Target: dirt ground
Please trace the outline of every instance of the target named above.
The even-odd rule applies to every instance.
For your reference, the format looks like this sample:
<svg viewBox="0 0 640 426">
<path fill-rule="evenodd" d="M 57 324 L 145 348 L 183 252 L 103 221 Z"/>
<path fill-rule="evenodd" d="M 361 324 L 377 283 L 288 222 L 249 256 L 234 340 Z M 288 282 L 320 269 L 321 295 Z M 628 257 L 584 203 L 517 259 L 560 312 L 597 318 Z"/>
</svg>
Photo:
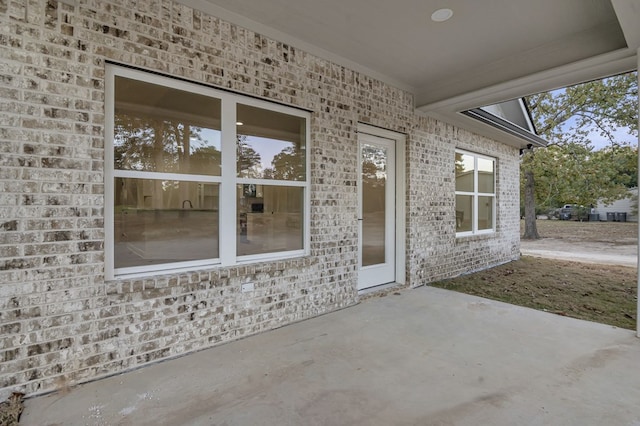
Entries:
<svg viewBox="0 0 640 426">
<path fill-rule="evenodd" d="M 539 234 L 543 238 L 549 238 L 558 239 L 575 242 L 598 242 L 613 243 L 623 245 L 633 245 L 637 244 L 638 232 L 638 223 L 630 222 L 587 222 L 571 221 L 549 220 L 537 220 L 536 222 Z M 524 232 L 524 221 L 521 221 L 521 236 Z"/>
<path fill-rule="evenodd" d="M 523 254 L 521 260 L 480 272 L 432 284 L 437 287 L 449 289 L 576 318 L 598 322 L 624 328 L 636 329 L 637 291 L 637 249 L 638 223 L 602 222 L 581 222 L 541 220 L 536 223 L 542 239 L 533 242 L 523 241 L 521 246 Z"/>
<path fill-rule="evenodd" d="M 637 223 L 603 222 L 581 222 L 550 220 L 538 220 L 537 224 L 539 232 L 542 238 L 538 240 L 521 240 L 521 253 L 524 255 L 562 260 L 577 261 L 598 264 L 605 264 L 637 267 L 637 242 L 638 228 Z M 520 233 L 524 233 L 524 225 L 522 224 Z"/>
</svg>

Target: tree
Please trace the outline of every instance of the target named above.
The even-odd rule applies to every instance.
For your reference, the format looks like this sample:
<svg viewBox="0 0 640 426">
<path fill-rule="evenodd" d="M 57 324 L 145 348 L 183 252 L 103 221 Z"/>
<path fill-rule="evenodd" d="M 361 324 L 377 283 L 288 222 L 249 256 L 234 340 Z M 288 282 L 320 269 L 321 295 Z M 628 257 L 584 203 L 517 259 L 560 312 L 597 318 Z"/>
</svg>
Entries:
<svg viewBox="0 0 640 426">
<path fill-rule="evenodd" d="M 214 139 L 206 140 L 202 134 L 204 129 L 183 119 L 158 116 L 120 109 L 115 110 L 114 142 L 114 169 L 170 173 L 194 174 L 198 173 L 211 174 L 220 174 L 221 153 L 214 145 Z M 116 203 L 123 206 L 129 204 L 140 206 L 146 206 L 147 199 L 153 209 L 163 209 L 169 206 L 180 206 L 180 200 L 191 200 L 195 194 L 193 187 L 188 181 L 172 181 L 156 178 L 151 180 L 151 186 L 147 189 L 149 197 L 146 196 L 143 189 L 145 184 L 142 179 L 133 180 L 129 185 L 122 184 L 116 188 Z"/>
<path fill-rule="evenodd" d="M 530 157 L 530 166 L 535 172 L 536 176 L 535 197 L 537 211 L 547 211 L 564 204 L 573 204 L 585 206 L 596 205 L 599 199 L 608 202 L 628 196 L 628 188 L 635 186 L 637 182 L 637 149 L 630 147 L 611 147 L 598 151 L 594 151 L 588 146 L 576 143 L 569 143 L 565 145 L 552 145 L 543 150 L 538 150 L 535 156 Z"/>
<path fill-rule="evenodd" d="M 616 148 L 628 147 L 629 140 L 620 140 L 616 131 L 621 128 L 629 128 L 629 134 L 637 139 L 638 125 L 638 75 L 634 72 L 576 85 L 560 90 L 533 95 L 525 98 L 538 133 L 551 143 L 546 149 L 534 148 L 523 151 L 521 170 L 525 210 L 525 239 L 535 239 L 539 237 L 535 224 L 536 204 L 568 203 L 567 197 L 581 201 L 575 203 L 587 205 L 594 203 L 600 198 L 611 199 L 622 195 L 621 187 L 626 185 L 618 180 L 606 180 L 606 176 L 613 176 L 620 172 L 616 157 L 620 151 L 613 154 Z M 594 153 L 591 141 L 594 134 L 609 140 L 611 155 Z M 542 185 L 538 189 L 538 179 Z"/>
<path fill-rule="evenodd" d="M 612 170 L 609 170 L 609 179 L 614 182 L 629 188 L 636 188 L 638 185 L 638 151 L 637 147 L 627 146 L 611 146 L 594 153 L 594 161 L 616 165 Z"/>
<path fill-rule="evenodd" d="M 114 165 L 116 169 L 181 173 L 194 173 L 194 168 L 205 170 L 199 163 L 220 169 L 220 151 L 202 136 L 202 128 L 181 120 L 174 120 L 137 113 L 133 114 L 126 111 L 117 110 L 115 115 L 114 138 Z"/>
<path fill-rule="evenodd" d="M 261 178 L 263 174 L 261 167 L 261 156 L 250 144 L 246 135 L 237 135 L 236 153 L 237 157 L 238 169 L 239 176 L 245 178 Z"/>
<path fill-rule="evenodd" d="M 282 180 L 304 180 L 305 176 L 305 161 L 304 152 L 294 145 L 290 145 L 274 156 L 271 163 L 273 167 L 267 168 L 264 172 L 264 177 L 267 178 Z"/>
</svg>

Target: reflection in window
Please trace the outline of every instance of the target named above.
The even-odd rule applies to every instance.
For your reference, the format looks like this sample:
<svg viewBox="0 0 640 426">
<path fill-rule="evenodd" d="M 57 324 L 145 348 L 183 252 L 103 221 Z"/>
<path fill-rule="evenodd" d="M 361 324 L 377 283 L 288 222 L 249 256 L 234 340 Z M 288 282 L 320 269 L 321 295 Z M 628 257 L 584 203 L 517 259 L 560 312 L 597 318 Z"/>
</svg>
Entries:
<svg viewBox="0 0 640 426">
<path fill-rule="evenodd" d="M 478 192 L 483 193 L 494 193 L 494 162 L 495 161 L 483 158 L 478 158 Z"/>
<path fill-rule="evenodd" d="M 455 155 L 456 193 L 456 206 L 455 213 L 457 233 L 472 233 L 492 231 L 495 226 L 495 159 L 480 156 L 475 154 L 457 151 Z"/>
<path fill-rule="evenodd" d="M 478 199 L 478 230 L 483 230 L 492 229 L 493 225 L 493 197 L 479 196 Z"/>
<path fill-rule="evenodd" d="M 473 205 L 473 196 L 467 195 L 456 195 L 456 232 L 468 232 L 473 230 L 472 225 L 472 220 L 474 212 Z"/>
<path fill-rule="evenodd" d="M 119 268 L 176 262 L 218 258 L 218 219 L 219 189 L 217 184 L 199 182 L 124 178 L 116 178 L 114 192 L 115 267 Z"/>
<path fill-rule="evenodd" d="M 304 255 L 308 246 L 308 233 L 305 227 L 309 209 L 307 158 L 308 113 L 185 82 L 108 65 L 107 93 L 114 95 L 107 102 L 109 116 L 114 118 L 107 126 L 109 157 L 106 171 L 112 178 L 106 186 L 108 205 L 106 255 L 108 280 L 123 275 L 236 263 L 240 261 L 238 256 L 256 256 L 245 260 L 271 259 Z M 236 113 L 237 127 L 221 127 L 221 116 L 231 117 Z"/>
<path fill-rule="evenodd" d="M 387 151 L 383 148 L 363 143 L 362 148 L 362 231 L 362 266 L 367 266 L 385 263 L 385 228 L 387 168 Z"/>
<path fill-rule="evenodd" d="M 122 77 L 116 77 L 115 82 L 116 101 L 115 106 L 114 141 L 114 169 L 189 174 L 220 175 L 221 157 L 220 132 L 220 100 L 218 99 Z"/>
<path fill-rule="evenodd" d="M 305 122 L 303 118 L 250 106 L 237 104 L 237 172 L 239 177 L 247 178 L 298 181 L 306 180 L 305 139 L 306 131 Z"/>
<path fill-rule="evenodd" d="M 241 256 L 286 251 L 299 250 L 303 248 L 303 219 L 304 189 L 300 187 L 243 184 L 237 186 L 237 203 L 238 209 L 237 232 L 237 255 Z"/>
<path fill-rule="evenodd" d="M 470 155 L 456 152 L 456 160 L 455 164 L 456 168 L 456 191 L 470 192 L 474 191 L 474 176 L 475 166 L 474 157 Z"/>
</svg>

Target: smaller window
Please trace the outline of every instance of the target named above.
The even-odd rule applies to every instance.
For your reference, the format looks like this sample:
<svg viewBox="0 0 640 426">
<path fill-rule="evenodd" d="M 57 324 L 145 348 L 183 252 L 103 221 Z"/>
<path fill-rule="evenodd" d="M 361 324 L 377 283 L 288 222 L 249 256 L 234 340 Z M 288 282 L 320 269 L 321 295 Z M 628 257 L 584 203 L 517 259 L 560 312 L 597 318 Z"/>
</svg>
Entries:
<svg viewBox="0 0 640 426">
<path fill-rule="evenodd" d="M 461 235 L 470 235 L 495 231 L 495 159 L 457 150 L 455 154 L 456 192 L 456 234 Z"/>
</svg>

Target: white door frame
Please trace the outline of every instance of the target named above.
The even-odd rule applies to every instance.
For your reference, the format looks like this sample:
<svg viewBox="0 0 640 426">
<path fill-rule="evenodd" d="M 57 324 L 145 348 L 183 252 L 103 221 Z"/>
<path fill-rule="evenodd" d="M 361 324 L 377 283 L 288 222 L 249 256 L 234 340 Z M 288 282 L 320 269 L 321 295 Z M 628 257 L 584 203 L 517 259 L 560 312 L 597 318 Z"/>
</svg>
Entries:
<svg viewBox="0 0 640 426">
<path fill-rule="evenodd" d="M 391 140 L 395 142 L 395 270 L 395 284 L 405 284 L 406 268 L 406 218 L 405 214 L 406 208 L 406 165 L 405 161 L 406 155 L 406 136 L 403 134 L 380 128 L 362 123 L 358 123 L 358 132 Z M 361 162 L 361 158 L 358 155 L 358 161 Z"/>
</svg>

